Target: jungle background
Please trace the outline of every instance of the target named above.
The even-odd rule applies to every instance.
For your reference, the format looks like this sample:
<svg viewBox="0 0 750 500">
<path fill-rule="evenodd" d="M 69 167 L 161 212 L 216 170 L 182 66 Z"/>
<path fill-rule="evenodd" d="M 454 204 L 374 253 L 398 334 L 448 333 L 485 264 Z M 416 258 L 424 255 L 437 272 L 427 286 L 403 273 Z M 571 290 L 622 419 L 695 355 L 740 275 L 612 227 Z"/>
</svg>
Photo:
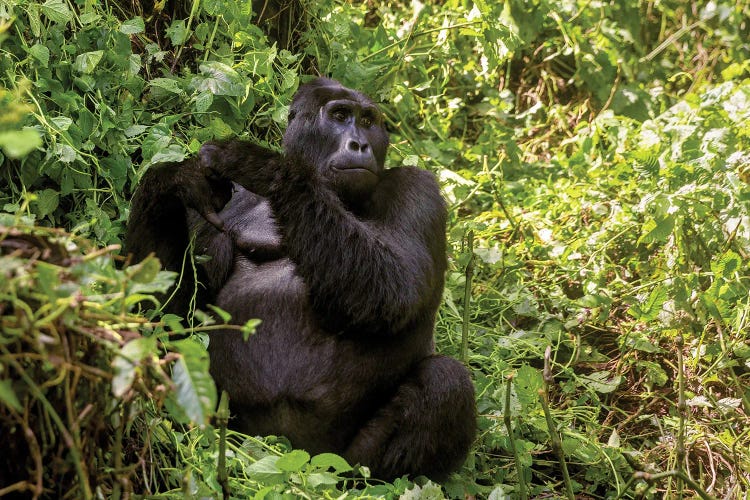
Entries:
<svg viewBox="0 0 750 500">
<path fill-rule="evenodd" d="M 750 4 L 745 0 L 461 0 L 394 2 L 325 0 L 253 1 L 0 0 L 0 494 L 39 498 L 492 498 L 750 498 Z M 219 311 L 196 311 L 183 318 L 161 314 L 155 295 L 179 277 L 161 270 L 155 258 L 133 263 L 120 251 L 131 197 L 141 176 L 152 164 L 189 158 L 205 140 L 241 136 L 278 149 L 291 97 L 300 83 L 315 74 L 328 75 L 382 102 L 393 144 L 387 165 L 417 165 L 437 174 L 450 208 L 448 282 L 436 329 L 437 350 L 465 361 L 476 385 L 479 434 L 464 466 L 442 485 L 417 477 L 387 483 L 337 456 L 294 450 L 282 436 L 256 437 L 229 431 L 207 368 L 206 339 L 228 319 Z"/>
</svg>

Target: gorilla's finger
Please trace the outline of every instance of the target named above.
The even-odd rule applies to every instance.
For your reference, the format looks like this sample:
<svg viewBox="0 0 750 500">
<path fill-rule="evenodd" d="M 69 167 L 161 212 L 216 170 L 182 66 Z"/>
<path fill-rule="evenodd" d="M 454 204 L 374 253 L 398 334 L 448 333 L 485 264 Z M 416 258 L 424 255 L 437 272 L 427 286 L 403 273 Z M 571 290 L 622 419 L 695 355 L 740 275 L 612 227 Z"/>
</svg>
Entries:
<svg viewBox="0 0 750 500">
<path fill-rule="evenodd" d="M 204 218 L 216 228 L 223 232 L 224 230 L 224 221 L 214 212 L 208 212 L 204 214 Z"/>
</svg>

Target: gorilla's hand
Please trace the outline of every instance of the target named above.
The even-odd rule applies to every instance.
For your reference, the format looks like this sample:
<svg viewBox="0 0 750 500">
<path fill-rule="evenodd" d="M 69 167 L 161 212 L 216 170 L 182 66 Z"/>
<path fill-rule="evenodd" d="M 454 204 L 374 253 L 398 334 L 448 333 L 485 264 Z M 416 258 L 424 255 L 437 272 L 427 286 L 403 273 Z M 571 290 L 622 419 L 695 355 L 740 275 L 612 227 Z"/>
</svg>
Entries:
<svg viewBox="0 0 750 500">
<path fill-rule="evenodd" d="M 205 143 L 201 148 L 199 154 L 199 162 L 203 170 L 211 172 L 213 176 L 234 181 L 251 191 L 262 196 L 266 195 L 278 172 L 279 168 L 280 155 L 270 149 L 245 141 L 233 140 L 231 141 Z"/>
<path fill-rule="evenodd" d="M 214 170 L 206 167 L 199 161 L 194 160 L 186 162 L 182 165 L 178 174 L 179 180 L 177 184 L 178 195 L 185 205 L 194 209 L 211 224 L 220 230 L 224 231 L 224 222 L 217 214 L 226 204 L 232 196 L 232 186 L 231 181 Z"/>
</svg>

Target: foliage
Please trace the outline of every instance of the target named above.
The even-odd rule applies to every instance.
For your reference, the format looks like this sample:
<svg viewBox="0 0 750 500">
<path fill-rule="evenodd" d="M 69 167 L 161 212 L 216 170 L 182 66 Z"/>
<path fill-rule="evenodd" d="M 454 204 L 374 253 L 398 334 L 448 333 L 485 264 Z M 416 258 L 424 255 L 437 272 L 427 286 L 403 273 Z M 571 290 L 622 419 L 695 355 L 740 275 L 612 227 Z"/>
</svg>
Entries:
<svg viewBox="0 0 750 500">
<path fill-rule="evenodd" d="M 190 339 L 170 343 L 162 323 L 149 323 L 142 317 L 129 313 L 138 300 L 146 300 L 152 292 L 163 292 L 172 280 L 171 273 L 159 271 L 159 263 L 153 258 L 119 271 L 113 265 L 112 252 L 116 247 L 96 248 L 59 230 L 26 227 L 19 219 L 9 229 L 6 216 L 0 227 L 0 305 L 2 380 L 0 384 L 0 417 L 3 441 L 9 450 L 0 463 L 4 494 L 14 490 L 63 497 L 72 490 L 87 498 L 94 493 L 107 495 L 120 491 L 124 485 L 139 482 L 136 465 L 147 457 L 151 437 L 169 430 L 170 421 L 193 422 L 205 429 L 216 402 L 215 386 L 207 371 L 207 352 Z"/>
<path fill-rule="evenodd" d="M 469 333 L 467 359 L 477 388 L 480 436 L 463 469 L 443 485 L 402 479 L 386 485 L 338 457 L 292 450 L 283 438 L 252 438 L 229 432 L 226 454 L 229 490 L 238 497 L 523 497 L 575 495 L 580 498 L 649 497 L 693 492 L 740 498 L 750 491 L 749 289 L 750 261 L 750 5 L 729 0 L 593 1 L 509 0 L 505 2 L 304 2 L 291 51 L 281 49 L 255 25 L 251 2 L 137 3 L 17 0 L 0 2 L 0 189 L 2 265 L 0 411 L 7 443 L 29 453 L 25 464 L 2 462 L 0 487 L 63 495 L 141 493 L 174 496 L 221 496 L 218 467 L 220 425 L 211 419 L 216 402 L 201 343 L 214 325 L 204 314 L 196 330 L 185 329 L 177 318 L 135 313 L 160 306 L 153 295 L 169 283 L 154 260 L 116 270 L 111 261 L 112 245 L 121 242 L 130 197 L 142 173 L 156 162 L 181 160 L 213 137 L 244 136 L 277 148 L 289 101 L 304 73 L 326 73 L 381 100 L 393 135 L 389 165 L 420 165 L 438 174 L 451 209 L 448 283 L 437 327 L 438 350 L 459 356 L 463 330 Z M 92 245 L 52 227 L 62 227 L 92 240 Z M 181 340 L 171 332 L 195 334 Z"/>
</svg>

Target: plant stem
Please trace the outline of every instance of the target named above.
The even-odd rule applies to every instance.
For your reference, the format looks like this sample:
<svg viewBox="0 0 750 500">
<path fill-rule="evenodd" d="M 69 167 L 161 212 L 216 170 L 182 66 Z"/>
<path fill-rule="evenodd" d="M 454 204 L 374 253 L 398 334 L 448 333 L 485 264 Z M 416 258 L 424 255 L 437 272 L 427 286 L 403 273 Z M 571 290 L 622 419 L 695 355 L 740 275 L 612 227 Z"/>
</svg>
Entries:
<svg viewBox="0 0 750 500">
<path fill-rule="evenodd" d="M 474 234 L 472 229 L 467 233 L 467 250 L 469 257 L 465 271 L 465 286 L 464 293 L 462 333 L 460 354 L 460 358 L 463 363 L 467 362 L 468 353 L 469 319 L 471 294 L 471 290 L 474 268 L 474 259 L 473 246 Z"/>
<path fill-rule="evenodd" d="M 231 493 L 229 486 L 228 477 L 226 466 L 226 442 L 227 428 L 230 414 L 228 404 L 228 393 L 222 390 L 219 406 L 216 415 L 216 421 L 219 428 L 219 452 L 217 470 L 217 479 L 222 488 L 223 498 L 228 499 Z"/>
<path fill-rule="evenodd" d="M 684 371 L 683 348 L 684 342 L 682 334 L 678 333 L 676 340 L 678 363 L 678 404 L 679 424 L 677 440 L 677 471 L 683 476 L 686 455 L 685 446 L 685 423 L 686 409 Z M 680 476 L 678 476 L 678 498 L 682 500 L 684 493 L 684 483 Z"/>
<path fill-rule="evenodd" d="M 521 467 L 517 449 L 515 445 L 515 435 L 512 428 L 510 410 L 510 398 L 513 376 L 512 374 L 506 377 L 506 385 L 505 404 L 503 420 L 508 433 L 510 446 L 512 451 L 518 477 L 518 482 L 519 498 L 522 500 L 527 500 L 526 484 L 525 479 L 525 467 Z"/>
<path fill-rule="evenodd" d="M 543 387 L 539 392 L 542 397 L 542 404 L 547 424 L 552 447 L 558 458 L 566 489 L 567 498 L 571 500 L 575 500 L 572 484 L 568 471 L 560 436 L 557 431 L 549 408 L 549 387 L 553 380 L 551 373 L 551 347 L 547 346 L 544 356 Z"/>
</svg>

